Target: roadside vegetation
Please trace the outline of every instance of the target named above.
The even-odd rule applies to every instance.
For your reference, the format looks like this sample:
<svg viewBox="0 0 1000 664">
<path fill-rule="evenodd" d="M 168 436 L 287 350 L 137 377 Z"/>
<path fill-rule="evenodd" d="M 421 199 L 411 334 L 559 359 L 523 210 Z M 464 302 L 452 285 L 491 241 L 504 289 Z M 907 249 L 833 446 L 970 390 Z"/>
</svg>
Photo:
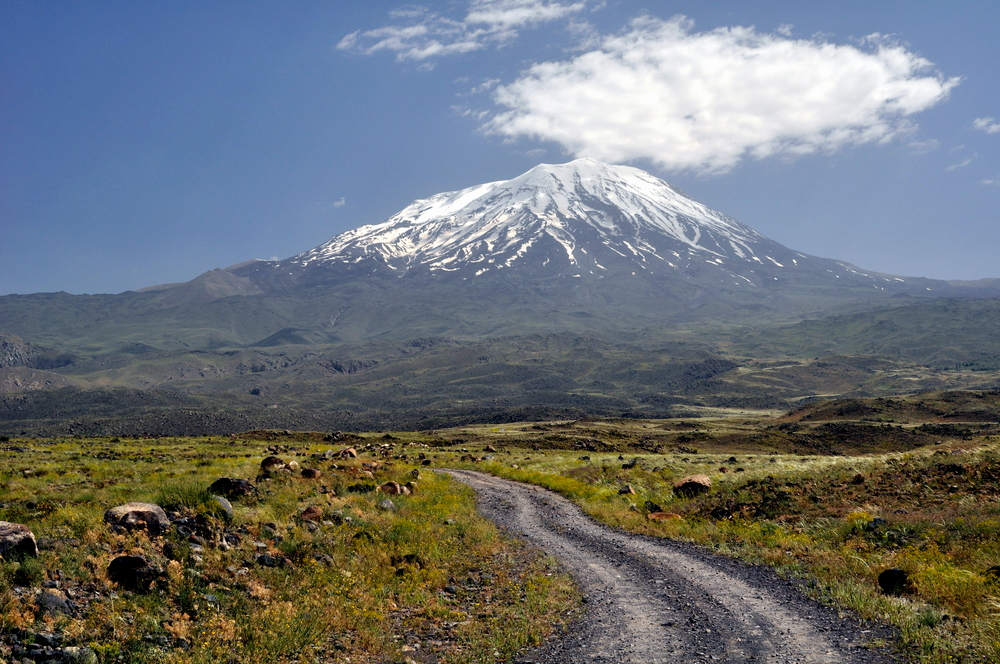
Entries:
<svg viewBox="0 0 1000 664">
<path fill-rule="evenodd" d="M 466 455 L 462 465 L 516 480 L 539 484 L 572 499 L 596 520 L 634 532 L 689 541 L 750 562 L 773 566 L 785 575 L 802 580 L 804 589 L 815 598 L 853 611 L 866 620 L 894 625 L 899 631 L 898 650 L 909 659 L 931 663 L 1000 661 L 1000 476 L 1000 442 L 991 437 L 914 451 L 858 457 L 830 457 L 760 454 L 652 454 L 624 455 L 513 449 L 493 455 Z M 674 483 L 693 474 L 709 476 L 713 488 L 699 496 L 677 496 Z M 902 587 L 885 591 L 877 579 L 887 569 L 902 569 L 907 577 Z"/>
</svg>

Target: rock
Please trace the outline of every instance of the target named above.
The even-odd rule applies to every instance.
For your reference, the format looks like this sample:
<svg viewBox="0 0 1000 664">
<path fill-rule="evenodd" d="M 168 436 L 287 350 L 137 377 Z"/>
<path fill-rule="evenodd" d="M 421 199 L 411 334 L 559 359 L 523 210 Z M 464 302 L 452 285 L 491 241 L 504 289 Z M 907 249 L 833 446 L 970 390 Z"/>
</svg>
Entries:
<svg viewBox="0 0 1000 664">
<path fill-rule="evenodd" d="M 418 485 L 416 481 L 409 481 L 402 487 L 408 490 L 410 494 L 416 494 Z"/>
<path fill-rule="evenodd" d="M 856 473 L 851 480 L 851 484 L 860 485 L 865 483 L 865 476 L 860 473 Z"/>
<path fill-rule="evenodd" d="M 224 477 L 222 477 L 213 482 L 209 487 L 209 491 L 216 494 L 221 495 L 231 500 L 256 494 L 256 488 L 248 480 Z"/>
<path fill-rule="evenodd" d="M 683 518 L 680 514 L 659 511 L 655 512 L 652 512 L 647 515 L 647 519 L 654 521 L 682 520 Z"/>
<path fill-rule="evenodd" d="M 484 451 L 487 452 L 492 453 L 496 453 L 497 451 L 498 450 L 491 445 L 487 445 Z"/>
<path fill-rule="evenodd" d="M 384 499 L 377 504 L 380 509 L 387 511 L 392 511 L 396 509 L 395 505 L 390 499 Z"/>
<path fill-rule="evenodd" d="M 380 491 L 389 495 L 402 495 L 402 486 L 396 482 L 390 481 L 385 483 L 378 487 L 378 491 Z"/>
<path fill-rule="evenodd" d="M 305 479 L 319 479 L 323 474 L 320 470 L 313 468 L 305 468 L 301 470 L 301 477 Z"/>
<path fill-rule="evenodd" d="M 353 493 L 368 493 L 376 490 L 376 486 L 372 484 L 362 483 L 356 483 L 358 484 L 351 485 L 347 487 L 347 491 Z"/>
<path fill-rule="evenodd" d="M 342 450 L 337 454 L 341 458 L 357 458 L 358 454 L 354 447 L 349 447 Z"/>
<path fill-rule="evenodd" d="M 676 495 L 683 497 L 692 497 L 707 492 L 712 486 L 712 481 L 707 475 L 697 474 L 685 477 L 675 482 L 673 490 Z"/>
<path fill-rule="evenodd" d="M 6 558 L 27 556 L 34 557 L 38 556 L 38 547 L 33 533 L 28 527 L 20 524 L 0 520 L 0 557 Z"/>
<path fill-rule="evenodd" d="M 66 664 L 98 664 L 98 659 L 95 651 L 88 647 L 69 646 L 61 649 L 62 661 Z"/>
<path fill-rule="evenodd" d="M 637 493 L 635 489 L 631 485 L 627 485 L 618 490 L 618 495 L 629 495 Z"/>
<path fill-rule="evenodd" d="M 299 470 L 300 466 L 297 461 L 293 460 L 288 462 L 284 467 L 290 471 L 294 471 Z"/>
<path fill-rule="evenodd" d="M 219 509 L 221 509 L 225 516 L 225 521 L 231 521 L 234 515 L 234 510 L 232 505 L 225 497 L 218 495 L 212 495 L 211 500 L 218 505 Z"/>
<path fill-rule="evenodd" d="M 286 559 L 282 557 L 272 555 L 267 553 L 263 553 L 256 556 L 255 563 L 261 566 L 274 568 L 275 567 L 284 567 L 286 564 Z"/>
<path fill-rule="evenodd" d="M 727 459 L 726 463 L 731 464 L 738 464 L 738 459 L 734 456 L 732 456 Z"/>
<path fill-rule="evenodd" d="M 171 524 L 163 509 L 156 504 L 137 502 L 130 502 L 123 505 L 111 508 L 105 512 L 104 519 L 109 524 L 131 530 L 136 529 L 145 529 L 150 536 L 158 536 L 166 533 L 169 529 Z"/>
<path fill-rule="evenodd" d="M 265 473 L 270 472 L 275 472 L 286 467 L 286 463 L 281 459 L 275 456 L 269 456 L 262 460 L 260 466 L 260 470 Z"/>
<path fill-rule="evenodd" d="M 322 520 L 323 516 L 322 510 L 316 506 L 309 506 L 299 516 L 300 520 L 308 522 L 318 522 Z"/>
<path fill-rule="evenodd" d="M 53 618 L 64 615 L 69 616 L 73 616 L 75 612 L 74 606 L 69 602 L 61 592 L 55 591 L 45 591 L 40 594 L 36 600 L 36 602 L 42 614 Z"/>
<path fill-rule="evenodd" d="M 898 568 L 889 568 L 878 575 L 878 583 L 883 592 L 887 594 L 896 595 L 902 594 L 908 590 L 910 586 L 910 582 L 906 571 Z"/>
<path fill-rule="evenodd" d="M 661 506 L 648 500 L 646 500 L 644 506 L 648 513 L 662 512 L 664 511 Z"/>
<path fill-rule="evenodd" d="M 135 556 L 127 555 L 118 557 L 111 561 L 107 570 L 108 578 L 125 589 L 137 592 L 147 592 L 151 583 L 162 574 L 162 570 L 150 564 L 148 560 L 142 556 Z"/>
<path fill-rule="evenodd" d="M 410 476 L 414 479 L 419 479 L 420 475 L 420 473 L 419 469 L 414 469 L 409 472 Z"/>
</svg>

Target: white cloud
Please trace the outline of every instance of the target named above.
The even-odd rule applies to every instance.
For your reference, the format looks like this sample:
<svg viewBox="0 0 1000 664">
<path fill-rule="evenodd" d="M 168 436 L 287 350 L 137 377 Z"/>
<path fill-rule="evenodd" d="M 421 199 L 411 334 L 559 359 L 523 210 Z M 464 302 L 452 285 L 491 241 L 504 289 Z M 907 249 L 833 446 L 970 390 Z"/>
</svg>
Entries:
<svg viewBox="0 0 1000 664">
<path fill-rule="evenodd" d="M 641 16 L 623 33 L 603 38 L 599 47 L 565 61 L 534 64 L 513 83 L 497 88 L 493 98 L 502 107 L 485 126 L 488 131 L 509 137 L 528 137 L 557 142 L 569 152 L 615 162 L 646 158 L 665 168 L 715 172 L 728 171 L 745 158 L 835 151 L 847 145 L 886 141 L 915 129 L 909 117 L 942 101 L 960 81 L 931 71 L 931 63 L 880 36 L 868 37 L 862 47 L 834 44 L 820 38 L 793 40 L 778 34 L 757 33 L 754 28 L 732 27 L 694 34 L 690 20 L 679 16 L 668 21 Z"/>
<path fill-rule="evenodd" d="M 341 197 L 340 199 L 332 203 L 332 207 L 334 208 L 338 208 L 343 206 L 347 203 L 346 202 L 344 197 Z"/>
<path fill-rule="evenodd" d="M 941 146 L 938 140 L 934 138 L 922 141 L 913 140 L 907 144 L 914 155 L 924 155 L 936 151 Z"/>
<path fill-rule="evenodd" d="M 996 122 L 994 118 L 990 117 L 983 117 L 973 120 L 973 128 L 984 131 L 988 134 L 1000 133 L 1000 122 Z"/>
<path fill-rule="evenodd" d="M 996 178 L 992 179 L 985 179 L 980 181 L 980 185 L 981 184 L 985 186 L 996 186 L 1000 187 L 1000 175 Z"/>
<path fill-rule="evenodd" d="M 958 169 L 963 168 L 969 165 L 974 161 L 976 157 L 974 156 L 966 159 L 961 162 L 951 165 L 945 168 L 945 172 L 950 172 Z"/>
<path fill-rule="evenodd" d="M 481 49 L 492 44 L 502 45 L 511 41 L 518 36 L 520 30 L 569 16 L 587 8 L 586 0 L 572 2 L 556 0 L 471 0 L 465 18 L 461 20 L 451 19 L 418 6 L 391 12 L 390 17 L 405 23 L 347 34 L 336 48 L 369 55 L 382 51 L 394 52 L 398 61 L 425 61 L 431 58 L 464 53 Z"/>
</svg>

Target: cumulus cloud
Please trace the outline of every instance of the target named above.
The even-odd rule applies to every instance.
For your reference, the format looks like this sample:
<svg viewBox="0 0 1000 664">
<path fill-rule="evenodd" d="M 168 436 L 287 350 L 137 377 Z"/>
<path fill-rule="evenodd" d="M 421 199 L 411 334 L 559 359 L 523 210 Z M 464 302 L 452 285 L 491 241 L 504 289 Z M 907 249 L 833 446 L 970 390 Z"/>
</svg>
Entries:
<svg viewBox="0 0 1000 664">
<path fill-rule="evenodd" d="M 336 48 L 370 55 L 382 51 L 394 52 L 398 61 L 425 61 L 431 58 L 459 54 L 482 49 L 490 45 L 502 45 L 514 39 L 522 29 L 570 16 L 585 9 L 587 1 L 533 0 L 471 0 L 465 17 L 461 20 L 452 19 L 422 7 L 416 7 L 390 12 L 390 18 L 397 19 L 398 23 L 367 31 L 357 31 L 344 37 Z"/>
<path fill-rule="evenodd" d="M 570 153 L 616 162 L 646 158 L 667 169 L 724 173 L 743 159 L 837 151 L 844 146 L 886 141 L 915 129 L 909 117 L 946 99 L 960 78 L 945 78 L 932 70 L 931 63 L 883 37 L 874 34 L 857 45 L 837 45 L 820 38 L 790 39 L 784 27 L 776 34 L 759 33 L 752 27 L 729 27 L 698 33 L 684 16 L 664 21 L 641 16 L 620 34 L 604 37 L 599 46 L 565 61 L 534 64 L 512 83 L 496 88 L 494 98 L 500 108 L 484 126 L 488 131 L 511 138 L 524 137 L 555 141 Z"/>
<path fill-rule="evenodd" d="M 997 122 L 993 117 L 981 117 L 983 118 L 978 118 L 973 121 L 973 128 L 984 131 L 989 134 L 1000 133 L 1000 122 Z"/>
</svg>

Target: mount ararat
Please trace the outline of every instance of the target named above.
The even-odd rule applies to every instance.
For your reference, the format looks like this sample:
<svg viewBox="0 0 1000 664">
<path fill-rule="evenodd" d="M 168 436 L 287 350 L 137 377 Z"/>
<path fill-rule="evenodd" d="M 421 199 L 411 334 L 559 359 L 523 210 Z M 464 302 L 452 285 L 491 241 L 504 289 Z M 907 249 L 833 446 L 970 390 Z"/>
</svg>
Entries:
<svg viewBox="0 0 1000 664">
<path fill-rule="evenodd" d="M 998 281 L 952 282 L 882 274 L 790 249 L 641 170 L 583 158 L 562 165 L 539 165 L 518 177 L 436 195 L 415 202 L 383 222 L 347 231 L 312 249 L 281 261 L 253 260 L 191 280 L 113 295 L 32 294 L 0 297 L 0 394 L 0 422 L 39 422 L 57 404 L 72 403 L 61 417 L 93 417 L 177 407 L 180 394 L 193 409 L 246 409 L 246 426 L 270 424 L 301 428 L 303 421 L 278 417 L 274 408 L 351 413 L 350 421 L 410 423 L 436 418 L 501 419 L 572 413 L 661 412 L 672 404 L 720 403 L 782 406 L 809 394 L 879 394 L 935 386 L 980 386 L 993 375 L 929 379 L 919 367 L 974 366 L 978 371 L 1000 369 L 996 338 Z M 809 363 L 831 353 L 842 358 L 818 372 L 748 374 L 747 362 L 777 357 Z M 202 420 L 164 431 L 212 430 Z M 322 421 L 350 429 L 342 414 Z M 899 382 L 900 361 L 916 376 Z M 68 399 L 56 393 L 83 388 Z"/>
</svg>

